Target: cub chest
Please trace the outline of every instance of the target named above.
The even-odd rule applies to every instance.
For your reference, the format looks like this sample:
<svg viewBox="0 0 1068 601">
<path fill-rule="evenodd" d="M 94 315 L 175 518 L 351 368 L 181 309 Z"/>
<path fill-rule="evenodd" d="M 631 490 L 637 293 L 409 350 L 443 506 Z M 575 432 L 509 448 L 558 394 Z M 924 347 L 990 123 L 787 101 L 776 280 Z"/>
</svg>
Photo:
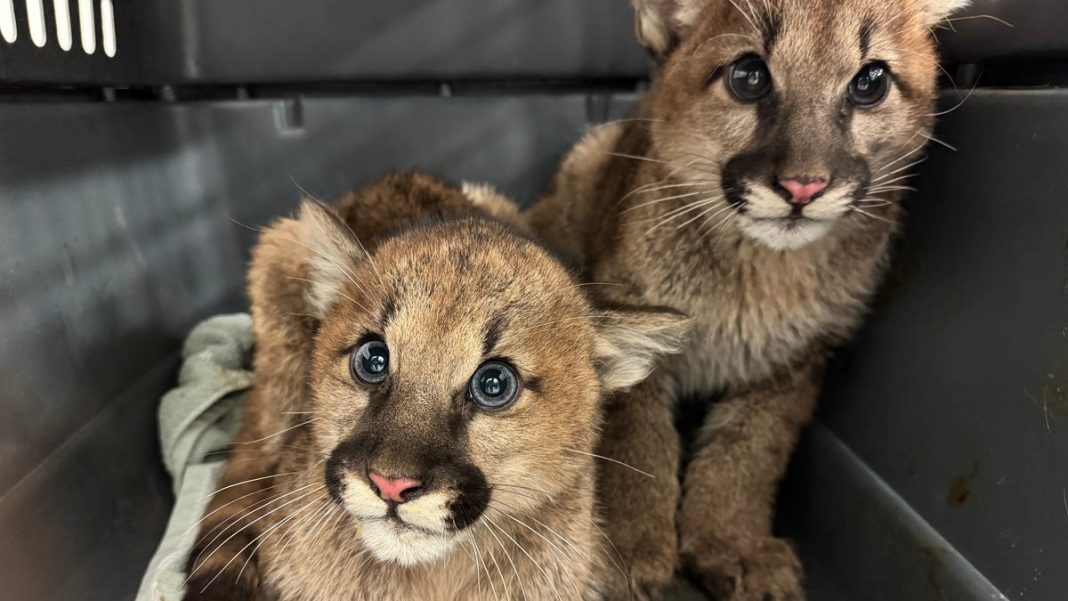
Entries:
<svg viewBox="0 0 1068 601">
<path fill-rule="evenodd" d="M 694 318 L 695 325 L 683 354 L 666 359 L 683 394 L 709 394 L 729 388 L 747 385 L 769 377 L 789 366 L 816 357 L 822 353 L 821 345 L 847 337 L 861 320 L 865 305 L 861 297 L 854 295 L 838 295 L 837 300 L 815 291 L 800 294 L 796 288 L 776 299 L 762 293 L 756 298 L 737 289 L 734 294 L 713 294 L 693 302 L 678 302 L 674 305 Z"/>
</svg>

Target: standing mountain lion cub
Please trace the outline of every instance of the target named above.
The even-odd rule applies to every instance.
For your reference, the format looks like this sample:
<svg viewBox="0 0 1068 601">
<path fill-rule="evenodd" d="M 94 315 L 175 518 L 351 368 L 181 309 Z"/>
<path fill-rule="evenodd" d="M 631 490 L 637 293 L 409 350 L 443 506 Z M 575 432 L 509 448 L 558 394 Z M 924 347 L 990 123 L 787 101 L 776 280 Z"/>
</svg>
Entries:
<svg viewBox="0 0 1068 601">
<path fill-rule="evenodd" d="M 689 321 L 671 310 L 592 307 L 579 283 L 543 248 L 500 219 L 516 218 L 514 206 L 485 188 L 455 189 L 423 174 L 391 175 L 331 208 L 306 200 L 297 218 L 280 220 L 264 231 L 254 251 L 249 277 L 255 338 L 255 384 L 220 489 L 211 501 L 189 563 L 188 599 L 309 601 L 519 599 L 597 599 L 614 562 L 595 511 L 595 444 L 601 421 L 601 394 L 633 386 L 649 373 L 657 356 L 676 349 Z"/>
<path fill-rule="evenodd" d="M 649 380 L 608 400 L 604 438 L 599 451 L 658 476 L 653 480 L 611 465 L 602 470 L 599 493 L 605 505 L 608 534 L 627 562 L 632 582 L 616 582 L 613 596 L 658 597 L 671 581 L 681 551 L 682 565 L 716 600 L 777 601 L 804 599 L 800 564 L 789 544 L 771 536 L 776 490 L 799 432 L 814 410 L 827 350 L 853 333 L 880 278 L 901 216 L 899 201 L 932 129 L 938 66 L 932 30 L 966 0 L 635 0 L 638 35 L 660 61 L 655 81 L 633 120 L 595 130 L 570 153 L 556 179 L 554 192 L 529 210 L 532 228 L 583 269 L 588 280 L 621 284 L 602 292 L 613 301 L 678 307 L 695 319 L 695 331 L 681 356 L 667 359 Z M 695 455 L 680 477 L 680 449 L 671 410 L 678 396 L 719 397 L 697 438 Z"/>
</svg>

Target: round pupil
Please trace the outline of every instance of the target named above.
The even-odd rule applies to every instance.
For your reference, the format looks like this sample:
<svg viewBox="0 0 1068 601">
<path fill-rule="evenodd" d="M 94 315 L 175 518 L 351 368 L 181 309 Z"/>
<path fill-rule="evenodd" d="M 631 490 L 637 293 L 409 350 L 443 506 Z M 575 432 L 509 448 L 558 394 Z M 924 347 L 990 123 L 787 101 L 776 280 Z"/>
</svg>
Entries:
<svg viewBox="0 0 1068 601">
<path fill-rule="evenodd" d="M 877 89 L 877 83 L 883 76 L 883 70 L 878 67 L 872 67 L 860 75 L 856 83 L 856 88 L 859 93 L 866 93 Z"/>
<path fill-rule="evenodd" d="M 384 349 L 376 348 L 368 350 L 368 355 L 363 360 L 363 366 L 368 373 L 375 374 L 380 374 L 386 369 L 387 361 L 387 356 Z"/>
<path fill-rule="evenodd" d="M 487 396 L 497 396 L 503 393 L 506 387 L 506 377 L 501 370 L 493 369 L 484 373 L 480 380 L 480 388 Z"/>
<path fill-rule="evenodd" d="M 748 56 L 740 59 L 732 65 L 728 79 L 728 88 L 734 94 L 736 98 L 745 102 L 753 102 L 761 99 L 770 92 L 772 85 L 772 79 L 767 66 L 761 58 L 754 56 Z"/>
</svg>

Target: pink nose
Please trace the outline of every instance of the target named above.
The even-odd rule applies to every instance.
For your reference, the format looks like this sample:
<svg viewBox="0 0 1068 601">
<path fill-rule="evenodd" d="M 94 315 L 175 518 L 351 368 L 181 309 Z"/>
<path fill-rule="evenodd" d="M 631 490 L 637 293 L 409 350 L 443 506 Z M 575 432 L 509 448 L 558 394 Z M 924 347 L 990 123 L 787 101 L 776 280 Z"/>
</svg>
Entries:
<svg viewBox="0 0 1068 601">
<path fill-rule="evenodd" d="M 791 179 L 779 180 L 779 185 L 790 193 L 791 197 L 789 203 L 797 205 L 806 205 L 812 202 L 814 198 L 828 187 L 829 182 L 825 180 L 803 181 Z"/>
<path fill-rule="evenodd" d="M 388 501 L 399 503 L 406 502 L 405 494 L 417 488 L 422 484 L 420 480 L 405 478 L 390 478 L 371 472 L 368 475 L 373 484 L 377 488 L 382 499 Z"/>
</svg>

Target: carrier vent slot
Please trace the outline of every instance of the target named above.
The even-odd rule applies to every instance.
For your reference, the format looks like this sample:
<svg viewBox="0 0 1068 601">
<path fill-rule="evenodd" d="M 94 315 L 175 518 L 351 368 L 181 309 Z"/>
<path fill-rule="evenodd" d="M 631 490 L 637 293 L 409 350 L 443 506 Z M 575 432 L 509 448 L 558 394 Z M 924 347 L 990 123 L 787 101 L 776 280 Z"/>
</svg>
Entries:
<svg viewBox="0 0 1068 601">
<path fill-rule="evenodd" d="M 72 48 L 73 42 L 69 4 L 69 0 L 53 0 L 54 13 L 55 19 L 56 40 L 62 50 L 68 51 Z"/>
<path fill-rule="evenodd" d="M 17 28 L 14 10 L 14 0 L 0 0 L 0 35 L 6 43 L 14 43 L 17 39 Z"/>
<path fill-rule="evenodd" d="M 107 57 L 114 57 L 116 52 L 116 35 L 112 0 L 101 0 L 100 11 L 102 38 L 102 46 Z"/>
<path fill-rule="evenodd" d="M 47 41 L 47 32 L 45 22 L 43 0 L 26 0 L 27 19 L 30 38 L 35 46 L 43 48 Z"/>
<path fill-rule="evenodd" d="M 95 20 L 93 6 L 93 0 L 78 0 L 80 32 L 82 49 L 86 54 L 91 55 L 95 53 L 96 49 L 96 35 Z"/>
<path fill-rule="evenodd" d="M 56 45 L 64 51 L 70 51 L 74 45 L 74 30 L 71 11 L 71 2 L 77 2 L 78 33 L 82 49 L 87 56 L 95 54 L 99 45 L 107 57 L 115 57 L 117 50 L 117 35 L 114 10 L 114 0 L 0 0 L 0 39 L 9 44 L 15 44 L 20 38 L 27 39 L 37 48 L 45 48 L 50 41 L 49 30 L 54 28 Z M 21 3 L 25 8 L 25 21 L 21 23 L 16 14 L 16 3 Z M 52 11 L 45 11 L 48 4 L 52 6 Z M 19 31 L 22 24 L 26 31 Z"/>
</svg>

